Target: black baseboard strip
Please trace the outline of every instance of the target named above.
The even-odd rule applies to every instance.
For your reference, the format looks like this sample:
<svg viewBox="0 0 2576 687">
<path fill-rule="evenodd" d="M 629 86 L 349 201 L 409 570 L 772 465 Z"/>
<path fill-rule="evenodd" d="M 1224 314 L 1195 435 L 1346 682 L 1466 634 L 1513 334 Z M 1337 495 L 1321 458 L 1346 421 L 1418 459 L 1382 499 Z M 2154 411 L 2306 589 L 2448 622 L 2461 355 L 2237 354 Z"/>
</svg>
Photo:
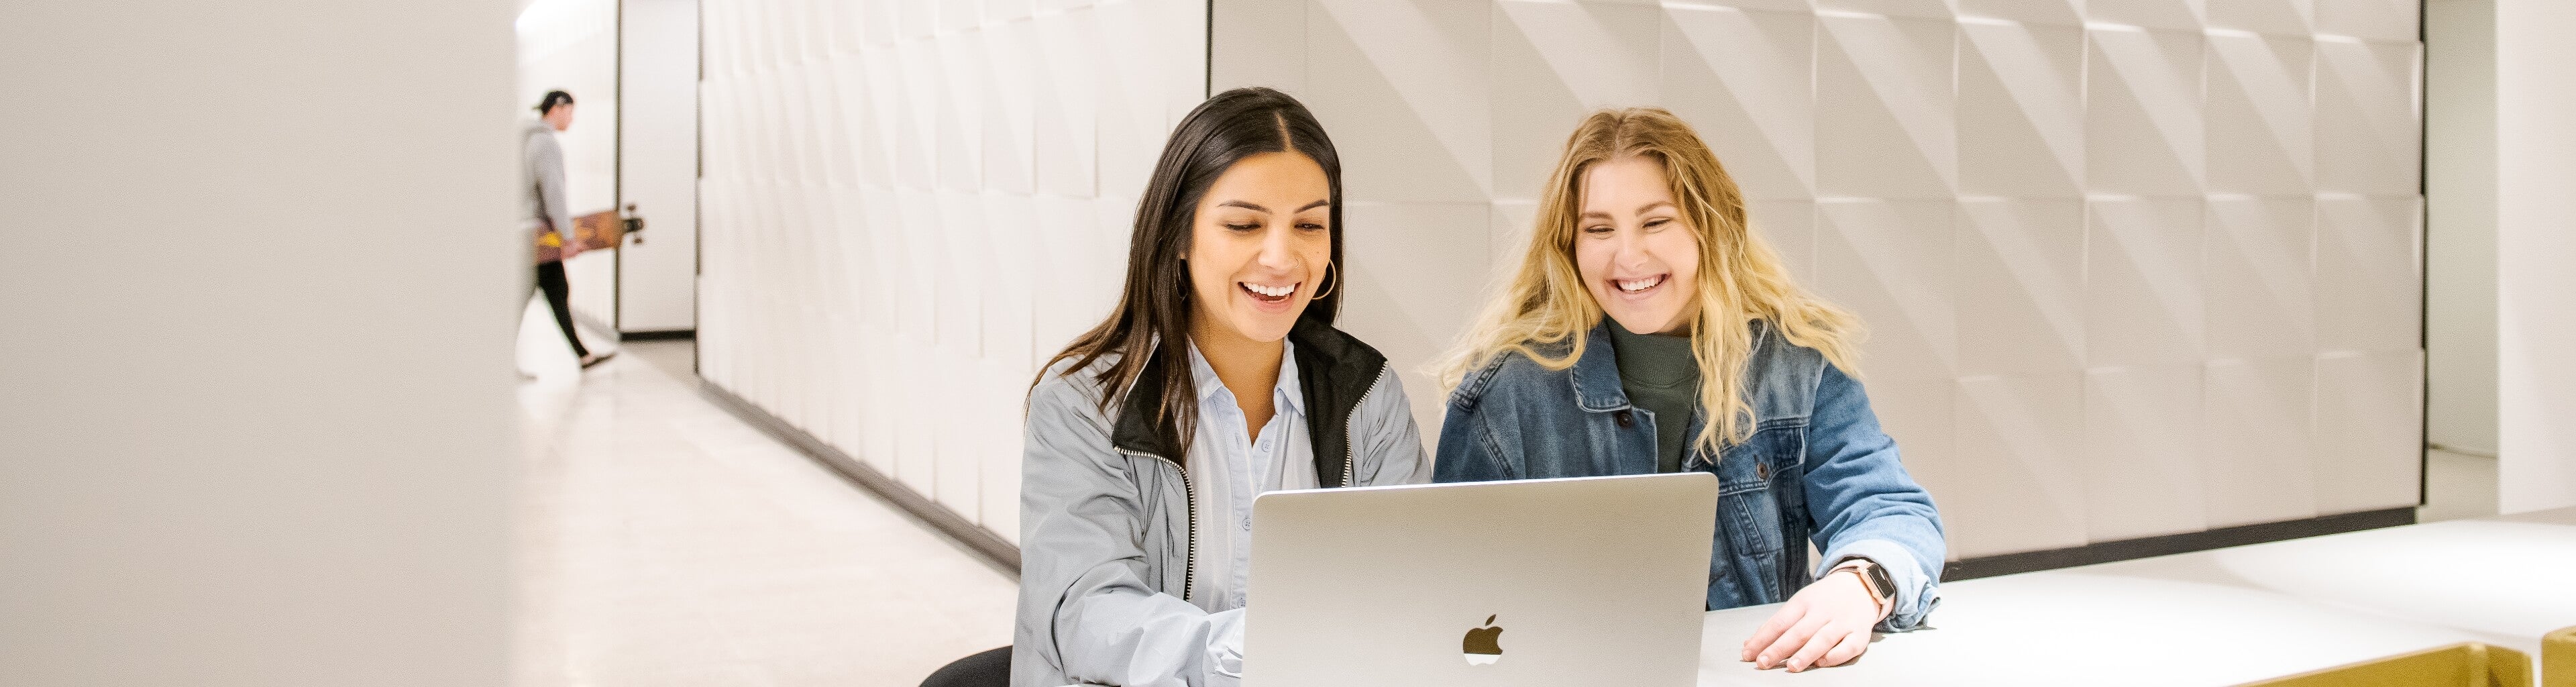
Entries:
<svg viewBox="0 0 2576 687">
<path fill-rule="evenodd" d="M 622 341 L 684 340 L 693 340 L 695 336 L 695 329 L 683 329 L 679 330 L 645 331 L 635 331 L 623 332 L 619 335 Z"/>
<path fill-rule="evenodd" d="M 1943 581 L 1956 581 L 2145 558 L 2251 544 L 2415 524 L 2416 507 L 2401 507 L 2300 520 L 2240 526 L 2204 531 L 2097 543 L 2078 547 L 2000 555 L 1949 562 L 1942 573 Z M 947 536 L 1016 581 L 1021 563 L 1019 548 L 967 518 L 709 381 L 699 380 L 700 392 L 738 417 L 796 449 L 861 488 L 881 496 L 911 516 Z"/>
<path fill-rule="evenodd" d="M 2078 547 L 1992 556 L 1951 562 L 1944 568 L 1943 581 L 1954 581 L 2136 559 L 2260 543 L 2388 527 L 2416 524 L 2416 507 L 2403 507 L 2299 520 L 2232 527 L 2204 531 L 2097 543 Z"/>
<path fill-rule="evenodd" d="M 1017 582 L 1021 564 L 1019 548 L 964 516 L 915 491 L 878 470 L 709 381 L 699 379 L 701 393 L 746 422 L 789 445 L 863 489 L 878 495 L 909 515 L 950 538 Z"/>
</svg>

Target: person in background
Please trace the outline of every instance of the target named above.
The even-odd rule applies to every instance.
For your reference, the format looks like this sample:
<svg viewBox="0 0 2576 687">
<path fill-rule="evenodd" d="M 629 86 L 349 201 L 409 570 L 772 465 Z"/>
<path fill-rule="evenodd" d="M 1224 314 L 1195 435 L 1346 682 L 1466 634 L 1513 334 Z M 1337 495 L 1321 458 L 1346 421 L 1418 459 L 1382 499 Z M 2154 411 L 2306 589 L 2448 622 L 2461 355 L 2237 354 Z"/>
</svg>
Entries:
<svg viewBox="0 0 2576 687">
<path fill-rule="evenodd" d="M 575 102 L 566 91 L 556 90 L 547 92 L 536 107 L 537 117 L 522 117 L 523 149 L 523 218 L 540 248 L 533 286 L 544 293 L 558 327 L 585 369 L 614 354 L 592 354 L 579 340 L 569 309 L 569 283 L 562 263 L 584 250 L 574 235 L 566 194 L 564 153 L 554 134 L 568 129 L 574 120 Z M 560 248 L 554 255 L 547 255 L 543 247 Z"/>
<path fill-rule="evenodd" d="M 1708 610 L 1786 602 L 1739 650 L 1744 661 L 1796 671 L 1848 662 L 1867 649 L 1874 628 L 1895 632 L 1919 627 L 1938 602 L 1937 584 L 1946 552 L 1941 524 L 1931 498 L 1906 472 L 1894 441 L 1882 431 L 1853 365 L 1861 325 L 1855 317 L 1799 288 L 1772 249 L 1749 228 L 1739 187 L 1688 124 L 1659 108 L 1594 112 L 1572 134 L 1541 200 L 1536 226 L 1516 276 L 1456 349 L 1442 373 L 1452 390 L 1437 450 L 1435 481 L 1452 482 L 1705 471 L 1720 480 L 1719 517 L 1706 598 Z M 1809 542 L 1821 551 L 1822 565 L 1809 564 Z"/>
</svg>

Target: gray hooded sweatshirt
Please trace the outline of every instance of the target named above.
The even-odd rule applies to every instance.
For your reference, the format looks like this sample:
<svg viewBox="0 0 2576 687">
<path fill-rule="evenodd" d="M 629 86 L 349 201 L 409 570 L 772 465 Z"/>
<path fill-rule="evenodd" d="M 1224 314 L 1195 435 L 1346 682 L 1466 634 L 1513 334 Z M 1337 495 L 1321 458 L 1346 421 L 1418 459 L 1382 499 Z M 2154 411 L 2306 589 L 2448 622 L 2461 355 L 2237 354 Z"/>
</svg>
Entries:
<svg viewBox="0 0 2576 687">
<path fill-rule="evenodd" d="M 523 142 L 522 151 L 522 173 L 521 214 L 524 226 L 532 231 L 549 223 L 568 245 L 574 237 L 566 194 L 566 177 L 564 156 L 554 130 L 541 119 L 533 116 L 523 116 L 521 121 Z"/>
<path fill-rule="evenodd" d="M 1022 575 L 1011 668 L 1013 687 L 1091 684 L 1137 687 L 1230 686 L 1238 683 L 1244 608 L 1211 612 L 1214 602 L 1189 587 L 1195 550 L 1190 481 L 1183 468 L 1184 451 L 1171 446 L 1150 420 L 1154 394 L 1123 393 L 1104 414 L 1097 375 L 1115 360 L 1102 360 L 1081 371 L 1061 362 L 1032 390 L 1027 417 L 1021 503 Z M 1425 484 L 1433 472 L 1396 374 L 1377 351 L 1326 324 L 1302 319 L 1290 333 L 1318 482 L 1323 487 Z M 1187 365 L 1149 365 L 1133 388 L 1158 389 L 1164 368 L 1189 375 Z"/>
</svg>

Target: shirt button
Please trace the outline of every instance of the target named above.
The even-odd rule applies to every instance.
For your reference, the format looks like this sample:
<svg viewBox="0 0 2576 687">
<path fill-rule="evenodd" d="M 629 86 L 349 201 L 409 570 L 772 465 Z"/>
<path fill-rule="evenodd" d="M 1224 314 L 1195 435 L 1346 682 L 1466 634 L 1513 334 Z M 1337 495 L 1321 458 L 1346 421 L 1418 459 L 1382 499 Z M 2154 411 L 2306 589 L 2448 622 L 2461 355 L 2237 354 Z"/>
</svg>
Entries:
<svg viewBox="0 0 2576 687">
<path fill-rule="evenodd" d="M 1618 427 L 1627 428 L 1634 426 L 1634 419 L 1632 413 L 1628 410 L 1619 410 L 1614 413 L 1614 418 Z"/>
</svg>

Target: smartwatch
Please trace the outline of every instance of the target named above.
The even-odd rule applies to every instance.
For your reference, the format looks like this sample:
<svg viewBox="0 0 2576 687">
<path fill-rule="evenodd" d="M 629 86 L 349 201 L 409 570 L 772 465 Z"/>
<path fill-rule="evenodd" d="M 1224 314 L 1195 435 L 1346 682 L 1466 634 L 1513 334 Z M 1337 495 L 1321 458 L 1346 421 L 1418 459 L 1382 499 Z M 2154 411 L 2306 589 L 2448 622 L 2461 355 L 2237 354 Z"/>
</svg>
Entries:
<svg viewBox="0 0 2576 687">
<path fill-rule="evenodd" d="M 1847 569 L 1851 570 L 1862 580 L 1865 590 L 1883 610 L 1882 617 L 1892 614 L 1897 589 L 1891 578 L 1882 566 L 1865 557 L 1849 556 L 1840 560 L 1829 570 L 1829 574 Z"/>
</svg>

